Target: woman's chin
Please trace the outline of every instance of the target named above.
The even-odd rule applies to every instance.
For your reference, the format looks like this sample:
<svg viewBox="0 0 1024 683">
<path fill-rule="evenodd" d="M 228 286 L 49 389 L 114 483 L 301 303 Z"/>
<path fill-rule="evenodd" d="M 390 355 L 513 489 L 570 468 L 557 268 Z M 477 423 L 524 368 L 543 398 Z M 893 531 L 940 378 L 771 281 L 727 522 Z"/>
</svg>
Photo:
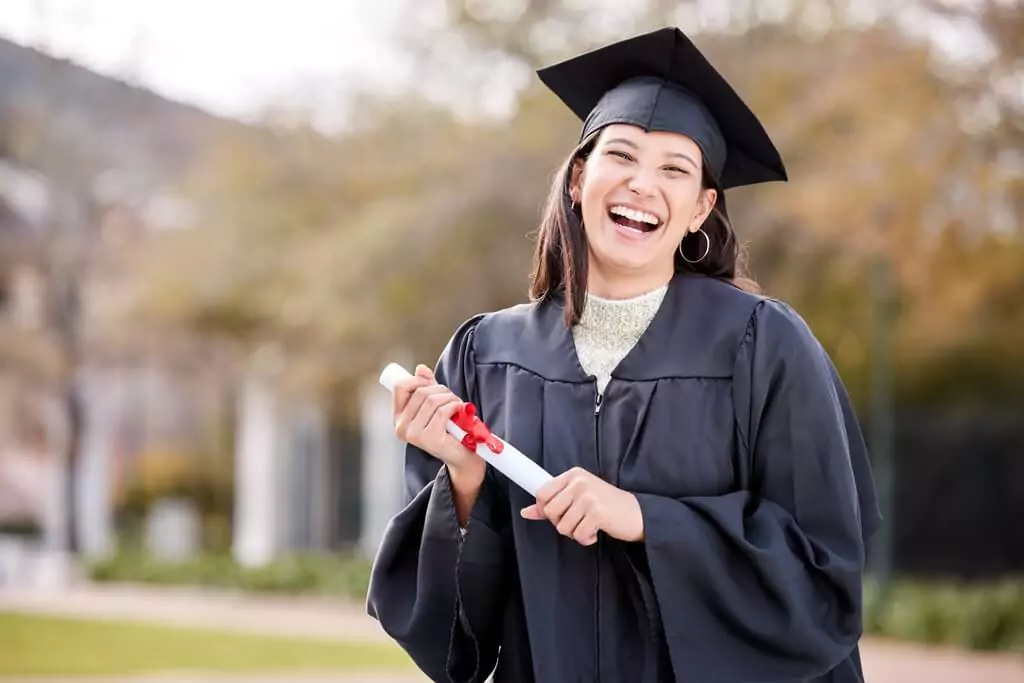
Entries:
<svg viewBox="0 0 1024 683">
<path fill-rule="evenodd" d="M 657 267 L 661 259 L 656 249 L 649 249 L 625 248 L 619 245 L 612 244 L 599 251 L 596 255 L 601 263 L 607 268 L 620 271 L 643 272 Z M 672 259 L 664 259 L 668 262 Z"/>
<path fill-rule="evenodd" d="M 625 227 L 606 217 L 600 224 L 600 231 L 588 231 L 591 253 L 598 263 L 598 267 L 610 271 L 630 272 L 638 275 L 651 270 L 657 270 L 665 263 L 671 271 L 675 248 L 669 249 L 666 242 L 666 227 L 662 226 L 655 230 L 643 232 Z"/>
<path fill-rule="evenodd" d="M 611 265 L 627 268 L 640 268 L 657 261 L 664 230 L 656 230 L 648 232 L 642 232 L 618 225 L 610 221 L 610 225 L 606 227 L 600 250 L 603 254 L 605 260 Z"/>
</svg>

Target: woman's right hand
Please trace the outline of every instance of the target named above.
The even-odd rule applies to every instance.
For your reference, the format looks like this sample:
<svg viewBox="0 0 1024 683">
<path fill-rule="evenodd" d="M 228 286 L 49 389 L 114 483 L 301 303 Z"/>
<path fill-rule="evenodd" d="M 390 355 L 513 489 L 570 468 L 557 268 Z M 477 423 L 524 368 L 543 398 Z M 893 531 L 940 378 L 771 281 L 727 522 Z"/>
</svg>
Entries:
<svg viewBox="0 0 1024 683">
<path fill-rule="evenodd" d="M 424 365 L 418 365 L 413 376 L 396 382 L 393 391 L 393 420 L 398 438 L 423 450 L 446 464 L 453 478 L 463 474 L 469 474 L 472 480 L 476 474 L 482 475 L 486 463 L 446 431 L 446 424 L 464 402 L 446 387 L 437 383 L 432 371 Z"/>
</svg>

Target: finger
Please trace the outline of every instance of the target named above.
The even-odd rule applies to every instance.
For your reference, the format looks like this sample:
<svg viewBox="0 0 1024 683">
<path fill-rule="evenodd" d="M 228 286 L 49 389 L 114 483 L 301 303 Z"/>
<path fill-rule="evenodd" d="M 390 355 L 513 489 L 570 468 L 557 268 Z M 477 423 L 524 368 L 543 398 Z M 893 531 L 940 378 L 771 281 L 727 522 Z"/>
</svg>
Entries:
<svg viewBox="0 0 1024 683">
<path fill-rule="evenodd" d="M 597 542 L 598 527 L 595 521 L 589 516 L 585 516 L 576 527 L 573 533 L 573 538 L 582 545 L 589 546 Z"/>
<path fill-rule="evenodd" d="M 424 378 L 430 380 L 434 380 L 435 376 L 432 370 L 427 366 L 422 364 L 418 364 L 415 370 L 415 376 Z"/>
<path fill-rule="evenodd" d="M 536 496 L 537 502 L 542 508 L 547 505 L 550 501 L 566 487 L 573 477 L 573 472 L 570 470 L 555 477 L 538 489 Z"/>
<path fill-rule="evenodd" d="M 428 386 L 431 382 L 429 379 L 421 377 L 409 377 L 396 382 L 392 394 L 392 412 L 394 421 L 398 419 L 414 392 L 421 387 Z"/>
<path fill-rule="evenodd" d="M 425 427 L 424 433 L 438 438 L 447 433 L 447 423 L 464 403 L 455 394 L 449 394 L 440 403 L 435 410 L 430 420 Z M 431 397 L 428 401 L 433 401 L 436 397 Z"/>
<path fill-rule="evenodd" d="M 406 407 L 402 408 L 395 423 L 396 431 L 403 437 L 411 433 L 419 433 L 430 419 L 430 414 L 420 419 L 424 404 L 429 397 L 434 394 L 447 392 L 446 388 L 438 384 L 424 384 L 415 390 L 406 403 Z"/>
<path fill-rule="evenodd" d="M 585 512 L 582 505 L 581 506 L 578 501 L 569 507 L 556 525 L 558 532 L 564 536 L 572 538 L 577 528 L 584 518 Z"/>
<path fill-rule="evenodd" d="M 546 520 L 546 518 L 537 504 L 534 504 L 521 509 L 520 513 L 523 518 L 537 521 Z"/>
<path fill-rule="evenodd" d="M 421 423 L 415 423 L 421 412 L 426 399 L 432 394 L 446 391 L 444 387 L 434 384 L 424 384 L 413 392 L 395 421 L 396 427 L 396 432 L 401 439 L 408 440 L 410 434 L 417 434 L 429 419 L 430 415 L 426 416 Z"/>
<path fill-rule="evenodd" d="M 449 389 L 438 384 L 431 385 L 417 389 L 406 408 L 407 413 L 415 406 L 417 411 L 409 422 L 409 430 L 417 434 L 424 431 L 437 410 L 454 395 Z"/>
<path fill-rule="evenodd" d="M 548 501 L 556 495 L 567 486 L 575 482 L 585 480 L 593 475 L 583 468 L 576 466 L 555 477 L 550 481 L 539 489 L 536 496 L 542 504 Z"/>
<path fill-rule="evenodd" d="M 542 512 L 552 523 L 556 525 L 560 522 L 562 517 L 568 510 L 574 501 L 575 497 L 575 492 L 572 487 L 566 487 L 553 498 L 550 502 L 545 505 L 541 506 Z"/>
</svg>

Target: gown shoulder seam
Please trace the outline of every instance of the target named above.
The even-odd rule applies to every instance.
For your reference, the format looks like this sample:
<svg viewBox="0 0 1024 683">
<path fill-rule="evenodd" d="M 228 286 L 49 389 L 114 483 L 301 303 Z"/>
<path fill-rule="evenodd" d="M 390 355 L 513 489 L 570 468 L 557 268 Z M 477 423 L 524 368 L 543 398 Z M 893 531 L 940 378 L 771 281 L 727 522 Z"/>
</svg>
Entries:
<svg viewBox="0 0 1024 683">
<path fill-rule="evenodd" d="M 501 366 L 514 367 L 537 377 L 548 382 L 555 382 L 563 384 L 573 384 L 577 385 L 590 383 L 593 379 L 589 378 L 580 380 L 547 377 L 538 371 L 513 360 L 487 360 L 475 362 L 477 367 L 497 367 Z"/>
</svg>

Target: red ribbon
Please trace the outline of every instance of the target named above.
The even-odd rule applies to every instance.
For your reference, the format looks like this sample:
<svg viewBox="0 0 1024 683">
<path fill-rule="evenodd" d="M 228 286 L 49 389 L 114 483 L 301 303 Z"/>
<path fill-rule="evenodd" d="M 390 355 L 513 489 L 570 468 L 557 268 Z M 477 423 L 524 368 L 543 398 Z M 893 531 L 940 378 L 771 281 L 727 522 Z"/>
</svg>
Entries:
<svg viewBox="0 0 1024 683">
<path fill-rule="evenodd" d="M 475 452 L 478 445 L 484 443 L 494 454 L 500 454 L 503 449 L 503 444 L 477 416 L 475 406 L 471 403 L 465 403 L 451 418 L 452 422 L 465 433 L 462 443 L 465 447 Z"/>
</svg>

